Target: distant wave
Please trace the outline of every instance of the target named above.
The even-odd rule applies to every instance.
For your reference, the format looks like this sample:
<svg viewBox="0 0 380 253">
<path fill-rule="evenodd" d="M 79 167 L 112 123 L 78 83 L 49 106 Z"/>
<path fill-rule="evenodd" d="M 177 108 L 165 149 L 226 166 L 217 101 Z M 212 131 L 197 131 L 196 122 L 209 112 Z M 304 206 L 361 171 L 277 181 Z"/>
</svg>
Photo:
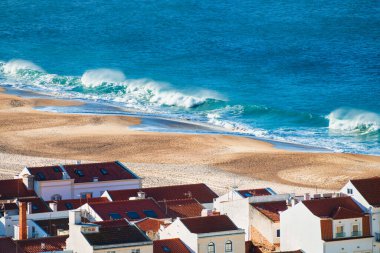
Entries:
<svg viewBox="0 0 380 253">
<path fill-rule="evenodd" d="M 327 117 L 329 120 L 329 129 L 337 131 L 350 132 L 348 133 L 366 134 L 379 132 L 380 126 L 380 115 L 375 113 L 362 110 L 353 109 L 347 108 L 340 108 L 330 113 Z"/>
<path fill-rule="evenodd" d="M 104 68 L 100 69 L 87 70 L 81 77 L 75 76 L 62 76 L 46 73 L 43 69 L 32 62 L 24 60 L 18 59 L 0 63 L 0 70 L 7 79 L 8 82 L 19 85 L 27 85 L 45 91 L 47 90 L 58 93 L 67 92 L 78 97 L 109 100 L 122 103 L 129 107 L 137 106 L 137 108 L 153 106 L 162 106 L 192 108 L 199 106 L 207 102 L 214 101 L 219 101 L 223 99 L 220 95 L 215 92 L 207 90 L 203 90 L 193 91 L 191 95 L 179 90 L 172 88 L 170 84 L 149 79 L 127 79 L 123 72 L 117 70 Z"/>
</svg>

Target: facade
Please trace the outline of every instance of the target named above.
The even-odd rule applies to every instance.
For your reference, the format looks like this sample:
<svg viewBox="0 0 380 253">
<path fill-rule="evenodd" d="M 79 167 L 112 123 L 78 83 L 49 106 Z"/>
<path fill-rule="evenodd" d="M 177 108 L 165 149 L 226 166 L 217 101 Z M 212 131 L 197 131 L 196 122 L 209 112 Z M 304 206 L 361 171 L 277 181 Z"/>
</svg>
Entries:
<svg viewBox="0 0 380 253">
<path fill-rule="evenodd" d="M 41 167 L 27 167 L 22 170 L 18 177 L 22 179 L 27 188 L 36 192 L 36 194 L 46 201 L 52 200 L 90 198 L 99 197 L 107 190 L 111 190 L 132 189 L 141 187 L 141 179 L 119 161 L 113 162 L 96 163 L 86 164 L 64 165 Z"/>
<path fill-rule="evenodd" d="M 286 210 L 280 214 L 281 224 L 281 251 L 301 250 L 310 253 L 331 253 L 336 252 L 343 253 L 368 253 L 372 252 L 372 237 L 370 234 L 369 217 L 351 197 L 334 197 L 330 198 L 326 198 L 302 201 Z"/>
<path fill-rule="evenodd" d="M 220 215 L 216 216 L 209 216 L 177 219 L 170 225 L 160 232 L 160 240 L 179 238 L 193 253 L 211 253 L 222 252 L 245 253 L 244 229 L 239 229 L 226 215 Z"/>
<path fill-rule="evenodd" d="M 112 221 L 108 222 L 90 223 L 82 223 L 81 211 L 76 210 L 69 211 L 69 236 L 66 242 L 66 250 L 70 250 L 74 253 L 94 253 L 92 252 L 101 253 L 116 252 L 135 253 L 153 253 L 153 242 L 136 226 L 131 224 L 125 220 Z"/>
</svg>

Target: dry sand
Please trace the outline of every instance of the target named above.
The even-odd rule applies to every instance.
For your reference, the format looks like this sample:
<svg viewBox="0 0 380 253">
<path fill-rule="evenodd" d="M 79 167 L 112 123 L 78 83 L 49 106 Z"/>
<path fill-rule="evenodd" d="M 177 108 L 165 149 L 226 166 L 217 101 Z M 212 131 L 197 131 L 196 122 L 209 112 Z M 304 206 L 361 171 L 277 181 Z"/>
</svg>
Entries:
<svg viewBox="0 0 380 253">
<path fill-rule="evenodd" d="M 205 182 L 219 192 L 235 184 L 244 188 L 269 186 L 281 192 L 290 191 L 294 192 L 306 191 L 305 187 L 338 190 L 349 178 L 360 178 L 380 175 L 380 157 L 348 154 L 291 152 L 273 148 L 271 144 L 242 137 L 218 135 L 205 135 L 132 131 L 127 127 L 141 123 L 139 118 L 123 116 L 75 115 L 40 112 L 32 109 L 35 106 L 53 105 L 58 106 L 78 105 L 78 102 L 46 99 L 28 99 L 0 93 L 0 173 L 2 177 L 11 177 L 25 165 L 50 164 L 67 161 L 82 160 L 94 161 L 117 160 L 127 162 L 137 173 L 145 178 L 145 185 L 157 185 L 177 183 Z"/>
</svg>

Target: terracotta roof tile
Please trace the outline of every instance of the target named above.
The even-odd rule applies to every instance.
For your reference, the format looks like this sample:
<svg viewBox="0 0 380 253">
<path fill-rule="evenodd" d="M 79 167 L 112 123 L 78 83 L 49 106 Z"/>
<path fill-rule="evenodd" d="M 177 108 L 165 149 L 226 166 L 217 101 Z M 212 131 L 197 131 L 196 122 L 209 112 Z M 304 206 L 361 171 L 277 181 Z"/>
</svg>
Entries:
<svg viewBox="0 0 380 253">
<path fill-rule="evenodd" d="M 98 197 L 100 198 L 95 198 L 75 199 L 69 199 L 53 201 L 47 201 L 48 204 L 53 202 L 57 203 L 57 211 L 64 211 L 69 210 L 76 209 L 83 205 L 87 203 L 110 202 L 109 201 L 107 198 L 103 197 Z"/>
<path fill-rule="evenodd" d="M 69 219 L 67 218 L 60 218 L 62 219 L 58 219 L 40 220 L 35 220 L 33 221 L 49 235 L 52 236 L 57 236 L 57 230 L 60 229 L 65 230 L 69 230 Z"/>
<path fill-rule="evenodd" d="M 35 180 L 39 181 L 52 180 L 60 180 L 63 178 L 62 169 L 57 165 L 53 165 L 55 166 L 51 166 L 31 167 L 27 167 L 27 168 L 32 176 L 33 175 Z"/>
<path fill-rule="evenodd" d="M 69 165 L 65 165 L 63 166 L 71 178 L 73 178 L 75 183 L 89 182 L 93 182 L 94 178 L 98 178 L 98 181 L 123 180 L 121 179 L 137 179 L 138 177 L 131 172 L 118 162 L 104 162 L 102 163 L 79 164 Z M 80 170 L 83 174 L 83 176 L 75 172 Z"/>
<path fill-rule="evenodd" d="M 188 185 L 183 185 L 167 186 L 147 188 L 136 189 L 124 190 L 108 191 L 108 192 L 113 200 L 127 200 L 132 197 L 137 197 L 137 192 L 142 191 L 146 194 L 146 197 L 153 197 L 156 201 L 171 200 L 189 198 L 193 198 L 202 203 L 212 203 L 214 198 L 219 196 L 211 190 L 207 185 L 203 184 L 186 184 Z"/>
<path fill-rule="evenodd" d="M 239 190 L 237 191 L 239 194 L 245 198 L 255 196 L 263 196 L 272 195 L 272 193 L 266 188 L 257 188 L 259 189 L 255 189 Z"/>
<path fill-rule="evenodd" d="M 161 220 L 152 218 L 147 218 L 140 221 L 138 221 L 135 223 L 139 228 L 145 232 L 151 231 L 156 232 L 158 232 L 161 226 L 161 225 L 165 225 L 165 222 Z"/>
<path fill-rule="evenodd" d="M 175 238 L 173 239 L 157 240 L 153 242 L 154 247 L 153 250 L 154 253 L 189 253 L 191 252 L 182 241 L 179 238 Z"/>
<path fill-rule="evenodd" d="M 47 237 L 35 239 L 21 240 L 17 241 L 17 244 L 23 249 L 25 253 L 34 253 L 45 252 L 58 251 L 62 251 L 66 246 L 66 240 L 69 236 L 57 236 L 55 237 Z M 44 244 L 44 246 L 42 249 L 42 244 Z"/>
<path fill-rule="evenodd" d="M 350 215 L 354 212 L 358 213 L 357 217 L 361 217 L 363 212 L 359 206 L 355 202 L 351 197 L 338 197 L 334 198 L 318 199 L 301 201 L 313 214 L 321 218 L 333 218 L 339 208 L 344 208 L 350 211 Z M 339 216 L 341 218 L 345 216 Z"/>
<path fill-rule="evenodd" d="M 275 201 L 271 202 L 253 203 L 251 205 L 263 214 L 268 218 L 274 222 L 280 222 L 280 216 L 279 212 L 287 210 L 287 208 L 286 201 Z"/>
<path fill-rule="evenodd" d="M 351 182 L 369 204 L 375 207 L 380 207 L 380 177 L 372 177 L 374 178 L 350 180 L 352 181 Z"/>
<path fill-rule="evenodd" d="M 339 207 L 336 211 L 332 216 L 333 219 L 346 219 L 362 217 L 365 215 L 363 213 L 351 210 L 348 209 L 343 207 Z"/>
<path fill-rule="evenodd" d="M 22 181 L 22 179 L 9 179 L 7 180 L 1 180 L 0 183 L 0 200 L 6 200 L 25 197 L 37 196 L 35 192 L 33 191 L 28 191 L 26 187 Z"/>
<path fill-rule="evenodd" d="M 161 209 L 159 205 L 152 199 L 143 199 L 141 200 L 118 201 L 103 203 L 89 203 L 90 207 L 104 220 L 117 219 L 118 217 L 127 219 L 133 221 L 140 220 L 147 217 L 162 219 L 167 217 Z M 112 219 L 111 214 L 117 214 Z M 153 210 L 153 213 L 148 212 Z"/>
<path fill-rule="evenodd" d="M 201 234 L 202 233 L 209 233 L 227 231 L 236 230 L 238 229 L 235 224 L 231 221 L 229 217 L 225 215 L 220 215 L 216 216 L 209 216 L 189 218 L 184 218 L 180 219 L 181 221 L 187 228 L 191 233 Z"/>
<path fill-rule="evenodd" d="M 50 212 L 52 211 L 49 207 L 45 201 L 40 198 L 36 197 L 30 197 L 32 198 L 27 198 L 19 199 L 20 202 L 27 202 L 27 203 L 31 202 L 32 204 L 32 213 L 39 213 Z"/>
<path fill-rule="evenodd" d="M 203 207 L 199 202 L 194 199 L 183 199 L 181 200 L 174 200 L 162 201 L 158 202 L 164 211 L 169 217 L 174 218 L 180 217 L 180 218 L 201 216 L 201 213 L 203 209 Z"/>
</svg>

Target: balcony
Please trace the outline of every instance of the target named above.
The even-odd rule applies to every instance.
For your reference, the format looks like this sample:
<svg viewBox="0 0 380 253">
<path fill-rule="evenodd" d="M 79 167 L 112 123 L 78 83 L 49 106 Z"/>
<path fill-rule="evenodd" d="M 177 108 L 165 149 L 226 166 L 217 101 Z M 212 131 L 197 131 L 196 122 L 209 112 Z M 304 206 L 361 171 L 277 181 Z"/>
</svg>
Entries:
<svg viewBox="0 0 380 253">
<path fill-rule="evenodd" d="M 346 233 L 344 232 L 340 232 L 342 233 L 336 233 L 336 238 L 341 238 L 346 237 Z"/>
<path fill-rule="evenodd" d="M 376 242 L 380 242 L 380 233 L 375 233 L 375 238 Z"/>
<path fill-rule="evenodd" d="M 361 231 L 353 231 L 351 234 L 352 237 L 358 237 L 362 236 L 362 235 Z"/>
</svg>

